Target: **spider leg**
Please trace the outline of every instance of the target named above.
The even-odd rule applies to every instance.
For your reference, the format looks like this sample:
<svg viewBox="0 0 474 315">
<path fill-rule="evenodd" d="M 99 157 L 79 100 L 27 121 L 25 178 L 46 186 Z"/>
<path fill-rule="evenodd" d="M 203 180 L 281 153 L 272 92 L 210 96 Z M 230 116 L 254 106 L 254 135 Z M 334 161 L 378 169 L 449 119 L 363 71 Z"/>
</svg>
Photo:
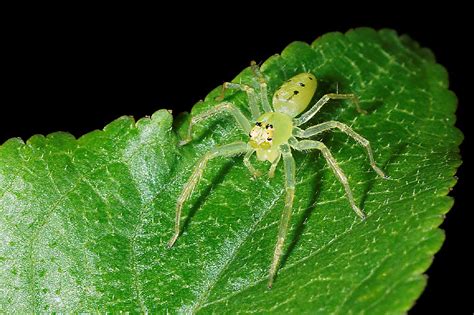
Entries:
<svg viewBox="0 0 474 315">
<path fill-rule="evenodd" d="M 168 247 L 172 247 L 180 233 L 180 221 L 183 204 L 189 197 L 201 178 L 208 161 L 217 157 L 238 155 L 249 151 L 247 143 L 241 142 L 233 143 L 214 148 L 209 151 L 197 162 L 191 175 L 182 190 L 180 197 L 178 198 L 176 206 L 174 234 L 168 243 Z"/>
<path fill-rule="evenodd" d="M 250 158 L 255 151 L 254 149 L 249 149 L 249 150 L 245 155 L 243 159 L 244 163 L 244 164 L 255 178 L 261 176 L 261 172 L 255 169 L 253 165 L 251 164 L 250 159 Z"/>
<path fill-rule="evenodd" d="M 243 91 L 247 94 L 248 100 L 248 104 L 251 112 L 252 120 L 255 121 L 261 114 L 258 105 L 257 101 L 257 97 L 254 89 L 251 87 L 245 84 L 229 82 L 225 82 L 222 86 L 222 89 L 221 94 L 218 98 L 218 99 L 223 100 L 224 98 L 224 94 L 226 89 L 237 89 Z"/>
<path fill-rule="evenodd" d="M 271 178 L 275 177 L 274 176 L 275 171 L 278 164 L 280 160 L 281 156 L 281 154 L 280 153 L 274 162 L 272 162 L 272 163 L 268 173 L 268 177 Z"/>
<path fill-rule="evenodd" d="M 344 94 L 330 93 L 324 95 L 321 99 L 316 102 L 316 104 L 307 111 L 303 113 L 300 117 L 295 119 L 295 125 L 298 126 L 305 123 L 313 117 L 329 100 L 334 99 L 341 99 L 343 100 L 348 99 L 352 101 L 355 105 L 358 112 L 363 113 L 367 112 L 360 108 L 358 97 L 354 94 Z"/>
<path fill-rule="evenodd" d="M 261 103 L 263 108 L 265 112 L 273 112 L 273 110 L 269 102 L 267 88 L 267 84 L 266 80 L 264 76 L 261 72 L 259 67 L 254 60 L 251 63 L 252 72 L 253 71 L 259 82 L 260 87 L 260 91 Z"/>
<path fill-rule="evenodd" d="M 295 163 L 288 144 L 285 144 L 280 147 L 282 152 L 285 172 L 285 185 L 286 191 L 285 206 L 280 221 L 277 241 L 275 247 L 273 259 L 270 267 L 268 287 L 271 288 L 278 268 L 282 253 L 283 247 L 287 233 L 292 210 L 295 191 Z"/>
<path fill-rule="evenodd" d="M 371 166 L 378 175 L 384 178 L 388 178 L 380 168 L 376 164 L 373 156 L 373 152 L 370 145 L 369 141 L 354 131 L 347 125 L 337 121 L 328 121 L 308 128 L 300 133 L 299 136 L 303 138 L 307 138 L 318 134 L 331 129 L 336 128 L 338 129 L 352 138 L 365 148 L 367 152 Z"/>
<path fill-rule="evenodd" d="M 356 204 L 350 187 L 346 176 L 338 165 L 336 161 L 329 150 L 324 143 L 318 141 L 308 140 L 303 140 L 292 143 L 292 145 L 295 149 L 300 151 L 314 149 L 320 150 L 325 158 L 329 166 L 333 171 L 335 175 L 344 187 L 346 194 L 346 196 L 352 208 L 361 219 L 365 219 L 365 215 Z"/>
<path fill-rule="evenodd" d="M 249 133 L 251 129 L 251 126 L 249 121 L 237 107 L 231 103 L 227 102 L 223 102 L 210 109 L 192 117 L 187 130 L 187 134 L 186 138 L 182 140 L 179 144 L 184 145 L 192 140 L 192 129 L 195 124 L 219 114 L 228 113 L 232 114 L 232 115 L 238 123 L 241 128 L 245 133 Z"/>
</svg>

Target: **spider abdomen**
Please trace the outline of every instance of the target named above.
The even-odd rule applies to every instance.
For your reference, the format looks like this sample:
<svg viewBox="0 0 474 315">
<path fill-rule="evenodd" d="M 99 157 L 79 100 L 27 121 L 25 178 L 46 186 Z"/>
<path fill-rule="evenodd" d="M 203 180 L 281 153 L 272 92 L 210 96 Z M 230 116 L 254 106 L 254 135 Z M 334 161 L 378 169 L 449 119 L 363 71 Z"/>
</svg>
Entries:
<svg viewBox="0 0 474 315">
<path fill-rule="evenodd" d="M 273 107 L 276 112 L 285 113 L 291 117 L 295 117 L 304 111 L 309 104 L 317 88 L 317 81 L 314 75 L 310 73 L 301 73 L 288 80 L 274 93 L 273 100 Z"/>
</svg>

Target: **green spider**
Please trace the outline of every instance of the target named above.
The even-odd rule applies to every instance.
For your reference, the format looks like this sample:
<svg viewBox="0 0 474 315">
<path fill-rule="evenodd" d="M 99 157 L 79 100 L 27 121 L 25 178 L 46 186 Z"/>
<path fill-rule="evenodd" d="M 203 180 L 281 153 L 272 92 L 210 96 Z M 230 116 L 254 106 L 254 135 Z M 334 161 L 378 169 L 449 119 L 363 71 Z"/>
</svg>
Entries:
<svg viewBox="0 0 474 315">
<path fill-rule="evenodd" d="M 366 149 L 370 163 L 375 172 L 383 178 L 387 178 L 381 169 L 376 166 L 369 141 L 362 137 L 348 126 L 338 121 L 330 121 L 315 125 L 303 130 L 298 127 L 307 122 L 331 99 L 349 99 L 356 105 L 358 112 L 364 112 L 359 108 L 358 98 L 353 94 L 342 94 L 334 93 L 326 94 L 307 111 L 298 117 L 308 106 L 314 95 L 317 87 L 317 81 L 314 75 L 310 73 L 299 73 L 284 83 L 276 91 L 273 96 L 272 106 L 270 106 L 267 93 L 267 82 L 256 63 L 252 62 L 251 67 L 259 82 L 260 88 L 260 102 L 265 113 L 260 112 L 257 95 L 253 88 L 247 85 L 227 82 L 223 84 L 222 97 L 226 88 L 243 90 L 247 94 L 253 123 L 232 103 L 224 102 L 192 118 L 187 131 L 187 138 L 180 142 L 180 146 L 192 141 L 192 127 L 196 124 L 213 116 L 224 113 L 231 113 L 241 128 L 249 138 L 248 142 L 240 141 L 216 147 L 207 152 L 198 162 L 183 189 L 177 201 L 174 234 L 167 245 L 172 248 L 180 233 L 180 220 L 183 204 L 189 197 L 201 178 L 208 161 L 216 157 L 229 156 L 244 154 L 243 162 L 254 177 L 262 175 L 252 165 L 249 160 L 254 152 L 260 161 L 269 161 L 271 165 L 268 174 L 270 178 L 274 176 L 275 170 L 282 156 L 284 166 L 286 194 L 285 204 L 279 226 L 279 231 L 269 272 L 269 278 L 268 287 L 271 288 L 279 265 L 291 215 L 295 191 L 295 163 L 291 150 L 301 151 L 315 149 L 320 150 L 335 175 L 344 187 L 347 198 L 352 208 L 360 218 L 365 219 L 365 215 L 355 203 L 347 178 L 326 146 L 322 142 L 306 139 L 328 130 L 336 128 L 350 136 Z M 301 137 L 305 140 L 296 140 Z"/>
</svg>

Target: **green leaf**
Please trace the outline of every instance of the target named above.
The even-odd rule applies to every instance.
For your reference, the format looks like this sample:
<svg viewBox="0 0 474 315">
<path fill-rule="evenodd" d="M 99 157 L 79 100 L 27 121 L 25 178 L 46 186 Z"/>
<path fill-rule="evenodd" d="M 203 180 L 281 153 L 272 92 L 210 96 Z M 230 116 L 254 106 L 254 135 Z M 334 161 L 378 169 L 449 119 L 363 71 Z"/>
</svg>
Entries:
<svg viewBox="0 0 474 315">
<path fill-rule="evenodd" d="M 213 160 L 185 208 L 184 231 L 172 249 L 165 248 L 172 234 L 176 200 L 198 158 L 215 145 L 246 138 L 229 116 L 210 120 L 195 129 L 193 142 L 180 148 L 177 143 L 189 121 L 189 115 L 176 120 L 174 128 L 171 114 L 164 109 L 135 123 L 131 117 L 121 117 L 105 127 L 76 139 L 65 133 L 31 137 L 25 144 L 19 139 L 10 139 L 0 147 L 0 311 L 5 313 L 119 311 L 165 313 L 266 313 L 273 312 L 337 314 L 358 313 L 381 314 L 406 312 L 427 284 L 423 275 L 443 241 L 443 233 L 438 227 L 454 201 L 446 195 L 455 183 L 454 174 L 460 163 L 458 147 L 463 135 L 454 127 L 456 98 L 448 89 L 447 72 L 435 62 L 432 53 L 405 36 L 399 37 L 394 31 L 360 28 L 344 34 L 331 33 L 318 38 L 311 46 L 297 41 L 262 65 L 271 93 L 288 78 L 302 71 L 313 72 L 321 80 L 316 97 L 337 90 L 357 94 L 368 115 L 359 115 L 350 103 L 332 101 L 308 125 L 328 120 L 338 120 L 348 124 L 371 142 L 377 161 L 390 176 L 390 180 L 379 179 L 371 169 L 364 150 L 342 133 L 328 132 L 323 138 L 348 177 L 357 202 L 369 216 L 362 222 L 350 208 L 342 188 L 318 152 L 296 153 L 297 183 L 294 210 L 282 265 L 273 288 L 268 291 L 266 284 L 284 198 L 284 186 L 281 164 L 274 179 L 264 177 L 252 180 L 240 157 Z M 193 107 L 193 115 L 216 105 L 217 88 L 201 103 Z M 241 92 L 228 92 L 225 97 L 248 113 L 246 96 Z M 252 83 L 252 72 L 246 68 L 235 80 Z M 254 162 L 260 170 L 267 170 L 269 164 Z"/>
</svg>

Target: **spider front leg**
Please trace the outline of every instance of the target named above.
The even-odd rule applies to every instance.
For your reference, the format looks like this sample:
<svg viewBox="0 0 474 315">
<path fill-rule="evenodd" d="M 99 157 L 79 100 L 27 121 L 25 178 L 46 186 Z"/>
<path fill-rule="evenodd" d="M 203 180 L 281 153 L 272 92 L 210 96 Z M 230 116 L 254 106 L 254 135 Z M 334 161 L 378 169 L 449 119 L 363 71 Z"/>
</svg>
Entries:
<svg viewBox="0 0 474 315">
<path fill-rule="evenodd" d="M 256 170 L 253 166 L 250 161 L 250 158 L 255 151 L 256 150 L 252 149 L 244 156 L 244 163 L 250 172 L 254 177 L 254 178 L 258 177 L 262 175 L 260 171 Z M 280 153 L 277 158 L 273 161 L 268 172 L 268 177 L 273 179 L 275 171 L 281 157 L 281 153 Z"/>
<path fill-rule="evenodd" d="M 278 236 L 275 248 L 272 262 L 270 267 L 268 287 L 271 288 L 279 265 L 285 240 L 287 234 L 292 211 L 295 189 L 295 163 L 289 145 L 285 144 L 280 147 L 282 152 L 285 174 L 285 187 L 286 193 L 284 209 L 280 220 L 279 227 Z"/>
<path fill-rule="evenodd" d="M 304 131 L 300 131 L 298 136 L 305 138 L 313 136 L 328 130 L 336 128 L 343 132 L 352 138 L 365 148 L 367 152 L 371 166 L 377 174 L 383 178 L 388 178 L 380 168 L 376 165 L 371 147 L 369 141 L 354 131 L 347 125 L 337 121 L 328 121 L 308 128 Z"/>
<path fill-rule="evenodd" d="M 255 151 L 254 149 L 249 149 L 249 150 L 245 155 L 243 160 L 245 165 L 253 176 L 255 178 L 261 176 L 261 172 L 255 169 L 253 165 L 252 164 L 251 165 L 250 158 Z"/>
<path fill-rule="evenodd" d="M 344 100 L 347 99 L 352 101 L 355 105 L 358 112 L 362 113 L 366 113 L 366 111 L 360 108 L 358 97 L 354 94 L 344 94 L 330 93 L 324 95 L 316 104 L 298 118 L 295 119 L 295 125 L 298 126 L 303 124 L 311 119 L 329 100 L 334 99 L 340 99 Z"/>
<path fill-rule="evenodd" d="M 273 178 L 275 173 L 276 168 L 280 160 L 281 156 L 281 154 L 279 154 L 276 160 L 273 162 L 272 163 L 268 173 L 268 177 L 271 178 Z"/>
<path fill-rule="evenodd" d="M 304 140 L 298 141 L 294 138 L 291 142 L 292 147 L 300 151 L 315 149 L 320 150 L 327 162 L 329 166 L 333 171 L 335 175 L 344 187 L 346 194 L 346 196 L 352 208 L 361 219 L 365 219 L 365 215 L 356 204 L 350 187 L 346 176 L 342 170 L 338 165 L 336 161 L 329 150 L 324 143 L 318 141 L 308 140 Z"/>
<path fill-rule="evenodd" d="M 243 131 L 248 134 L 251 128 L 250 122 L 236 106 L 231 103 L 227 102 L 223 102 L 210 109 L 192 117 L 187 130 L 187 134 L 186 138 L 179 142 L 180 145 L 184 145 L 192 140 L 192 129 L 194 125 L 202 121 L 222 113 L 230 113 L 236 120 Z"/>
<path fill-rule="evenodd" d="M 214 158 L 224 156 L 231 156 L 240 154 L 248 152 L 249 149 L 247 143 L 240 142 L 233 143 L 214 148 L 204 155 L 198 162 L 195 166 L 193 171 L 187 182 L 183 188 L 180 196 L 177 201 L 176 207 L 175 220 L 175 226 L 173 235 L 168 243 L 168 247 L 172 247 L 178 237 L 180 233 L 180 221 L 182 209 L 184 203 L 190 196 L 192 192 L 200 180 L 202 176 L 208 161 Z"/>
</svg>

